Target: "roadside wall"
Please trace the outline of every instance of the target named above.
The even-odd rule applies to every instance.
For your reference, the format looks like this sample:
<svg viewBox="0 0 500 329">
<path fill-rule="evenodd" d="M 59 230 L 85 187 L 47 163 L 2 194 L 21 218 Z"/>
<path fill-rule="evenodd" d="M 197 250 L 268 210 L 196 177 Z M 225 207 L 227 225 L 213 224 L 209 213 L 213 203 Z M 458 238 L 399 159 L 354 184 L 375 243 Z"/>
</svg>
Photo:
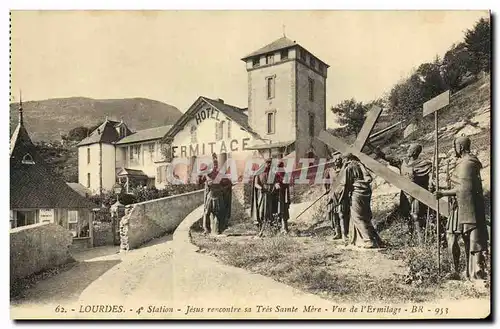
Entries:
<svg viewBox="0 0 500 329">
<path fill-rule="evenodd" d="M 10 266 L 11 284 L 17 280 L 39 272 L 59 266 L 74 260 L 69 252 L 73 241 L 71 233 L 66 229 L 59 225 L 54 223 L 43 223 L 15 228 L 10 231 Z"/>
<path fill-rule="evenodd" d="M 203 203 L 204 190 L 200 190 L 182 194 L 154 200 L 139 203 L 132 205 L 132 209 L 128 215 L 128 227 L 127 231 L 128 245 L 130 249 L 136 248 L 148 241 L 174 231 L 184 218 Z"/>
</svg>

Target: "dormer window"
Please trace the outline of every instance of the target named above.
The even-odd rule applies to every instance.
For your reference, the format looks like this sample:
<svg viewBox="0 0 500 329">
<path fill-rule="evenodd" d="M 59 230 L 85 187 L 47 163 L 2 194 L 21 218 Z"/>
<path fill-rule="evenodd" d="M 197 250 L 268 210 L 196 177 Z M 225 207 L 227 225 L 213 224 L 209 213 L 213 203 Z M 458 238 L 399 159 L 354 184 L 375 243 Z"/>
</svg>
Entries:
<svg viewBox="0 0 500 329">
<path fill-rule="evenodd" d="M 31 164 L 29 165 L 35 164 L 35 163 L 32 156 L 29 153 L 25 155 L 24 156 L 22 160 L 22 163 L 25 164 Z"/>
</svg>

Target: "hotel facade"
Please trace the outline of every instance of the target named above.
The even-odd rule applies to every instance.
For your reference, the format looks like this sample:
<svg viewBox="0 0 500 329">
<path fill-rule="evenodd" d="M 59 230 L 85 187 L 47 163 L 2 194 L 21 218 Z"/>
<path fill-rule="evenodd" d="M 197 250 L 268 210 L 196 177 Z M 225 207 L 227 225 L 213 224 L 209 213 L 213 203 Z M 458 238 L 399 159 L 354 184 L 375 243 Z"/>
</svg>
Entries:
<svg viewBox="0 0 500 329">
<path fill-rule="evenodd" d="M 222 164 L 229 158 L 236 162 L 238 173 L 245 171 L 246 160 L 255 157 L 286 157 L 295 159 L 325 157 L 328 151 L 326 146 L 315 138 L 326 126 L 326 82 L 328 65 L 294 41 L 283 37 L 242 58 L 248 75 L 248 108 L 241 108 L 225 103 L 223 99 L 216 99 L 200 96 L 173 125 L 159 127 L 132 132 L 125 123 L 107 119 L 86 138 L 78 144 L 78 155 L 79 183 L 87 187 L 94 193 L 111 190 L 117 182 L 124 184 L 128 190 L 135 186 L 152 186 L 162 188 L 171 183 L 169 172 L 182 181 L 187 181 L 196 162 L 201 157 L 210 157 L 215 153 Z M 172 164 L 183 163 L 172 168 Z"/>
</svg>

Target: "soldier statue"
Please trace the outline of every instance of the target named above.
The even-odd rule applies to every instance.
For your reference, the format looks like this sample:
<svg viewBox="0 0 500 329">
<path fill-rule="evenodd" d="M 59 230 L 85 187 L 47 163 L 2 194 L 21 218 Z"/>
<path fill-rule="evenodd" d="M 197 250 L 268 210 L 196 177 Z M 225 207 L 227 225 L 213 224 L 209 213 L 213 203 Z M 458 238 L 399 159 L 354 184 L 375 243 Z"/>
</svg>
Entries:
<svg viewBox="0 0 500 329">
<path fill-rule="evenodd" d="M 465 275 L 467 279 L 486 279 L 486 256 L 488 252 L 488 234 L 485 216 L 485 208 L 481 176 L 480 172 L 482 165 L 478 158 L 470 153 L 471 143 L 469 137 L 459 137 L 454 140 L 454 148 L 457 159 L 458 157 L 457 165 L 454 172 L 454 188 L 447 190 L 443 189 L 435 192 L 438 199 L 444 196 L 452 197 L 454 199 L 453 206 L 450 210 L 450 217 L 447 223 L 448 247 L 453 259 L 453 271 L 447 275 L 447 279 L 460 279 L 459 271 L 460 251 L 458 240 L 460 236 L 463 239 L 466 259 L 466 268 Z"/>
<path fill-rule="evenodd" d="M 429 180 L 432 169 L 432 162 L 424 159 L 419 159 L 419 156 L 422 151 L 422 145 L 414 143 L 410 145 L 407 152 L 406 157 L 402 158 L 386 156 L 378 147 L 375 151 L 376 155 L 389 163 L 390 165 L 400 169 L 400 174 L 421 187 L 429 190 Z M 425 218 L 427 211 L 427 206 L 402 190 L 400 196 L 400 209 L 401 215 L 408 221 L 408 229 L 411 236 L 415 233 L 418 243 L 422 243 L 426 222 Z"/>
</svg>

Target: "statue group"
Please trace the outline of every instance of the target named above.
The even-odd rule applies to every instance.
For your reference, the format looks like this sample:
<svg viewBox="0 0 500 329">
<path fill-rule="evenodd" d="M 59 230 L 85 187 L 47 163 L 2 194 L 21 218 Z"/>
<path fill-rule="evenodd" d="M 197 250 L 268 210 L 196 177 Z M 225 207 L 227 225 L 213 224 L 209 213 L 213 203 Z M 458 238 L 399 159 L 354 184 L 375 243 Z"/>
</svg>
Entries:
<svg viewBox="0 0 500 329">
<path fill-rule="evenodd" d="M 411 144 L 403 157 L 390 157 L 377 148 L 374 153 L 376 157 L 399 169 L 401 176 L 417 185 L 434 193 L 437 199 L 444 197 L 450 198 L 450 216 L 444 222 L 443 229 L 446 233 L 446 240 L 453 265 L 452 272 L 447 274 L 448 279 L 460 279 L 460 255 L 459 238 L 463 239 L 466 259 L 466 269 L 464 276 L 468 279 L 483 279 L 487 278 L 486 267 L 486 260 L 488 252 L 488 234 L 482 185 L 480 173 L 482 166 L 479 160 L 471 152 L 471 140 L 467 137 L 458 137 L 453 143 L 458 162 L 453 174 L 454 187 L 450 189 L 434 190 L 433 162 L 419 157 L 423 147 L 418 144 Z M 330 159 L 331 166 L 325 171 L 327 204 L 325 214 L 332 226 L 334 233 L 333 239 L 342 239 L 344 243 L 364 248 L 383 248 L 385 245 L 372 223 L 372 173 L 354 154 L 348 153 Z M 290 185 L 286 182 L 284 170 L 271 171 L 272 159 L 267 159 L 261 171 L 251 179 L 251 197 L 250 214 L 258 229 L 258 236 L 263 236 L 266 231 L 288 233 L 288 225 L 291 204 Z M 227 228 L 231 212 L 232 181 L 226 178 L 216 181 L 218 173 L 218 163 L 214 154 L 214 168 L 212 172 L 199 177 L 199 182 L 205 185 L 205 203 L 203 221 L 203 228 L 206 233 L 219 234 Z M 399 212 L 407 224 L 409 237 L 419 245 L 425 244 L 424 233 L 429 222 L 428 207 L 407 192 L 401 191 L 400 196 Z M 280 161 L 278 167 L 283 169 L 284 163 Z"/>
<path fill-rule="evenodd" d="M 267 229 L 274 231 L 278 230 L 285 234 L 288 233 L 289 208 L 291 203 L 290 190 L 290 185 L 285 180 L 285 173 L 279 169 L 274 175 L 271 170 L 272 159 L 267 159 L 261 173 L 254 176 L 252 180 L 251 205 L 251 216 L 257 226 L 259 231 L 258 235 L 262 237 Z M 281 160 L 278 165 L 281 170 L 285 165 Z"/>
</svg>

